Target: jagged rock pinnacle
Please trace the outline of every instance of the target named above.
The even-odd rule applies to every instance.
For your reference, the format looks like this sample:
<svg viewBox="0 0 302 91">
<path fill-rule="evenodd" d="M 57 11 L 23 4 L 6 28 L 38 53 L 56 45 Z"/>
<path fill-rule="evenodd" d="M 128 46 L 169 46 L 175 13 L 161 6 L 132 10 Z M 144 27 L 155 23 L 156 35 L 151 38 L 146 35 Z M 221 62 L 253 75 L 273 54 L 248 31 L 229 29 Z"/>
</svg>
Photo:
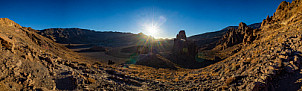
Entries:
<svg viewBox="0 0 302 91">
<path fill-rule="evenodd" d="M 238 29 L 242 29 L 242 30 L 246 28 L 247 26 L 245 23 L 241 22 L 240 23 Z"/>
</svg>

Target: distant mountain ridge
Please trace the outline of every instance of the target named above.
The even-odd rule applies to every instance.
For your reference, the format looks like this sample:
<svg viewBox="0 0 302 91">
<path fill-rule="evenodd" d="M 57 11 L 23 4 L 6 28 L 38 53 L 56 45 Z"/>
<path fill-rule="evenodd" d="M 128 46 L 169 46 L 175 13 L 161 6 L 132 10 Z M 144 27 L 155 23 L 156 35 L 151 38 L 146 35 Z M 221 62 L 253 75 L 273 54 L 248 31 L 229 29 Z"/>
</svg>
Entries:
<svg viewBox="0 0 302 91">
<path fill-rule="evenodd" d="M 38 31 L 38 33 L 57 42 L 57 43 L 68 44 L 105 44 L 103 45 L 113 43 L 112 45 L 107 45 L 109 46 L 113 46 L 126 45 L 139 41 L 139 38 L 143 38 L 144 35 L 134 34 L 130 33 L 116 32 L 105 32 L 90 30 L 86 29 L 74 28 L 49 28 L 51 29 L 46 29 Z M 117 43 L 119 44 L 116 44 Z"/>
</svg>

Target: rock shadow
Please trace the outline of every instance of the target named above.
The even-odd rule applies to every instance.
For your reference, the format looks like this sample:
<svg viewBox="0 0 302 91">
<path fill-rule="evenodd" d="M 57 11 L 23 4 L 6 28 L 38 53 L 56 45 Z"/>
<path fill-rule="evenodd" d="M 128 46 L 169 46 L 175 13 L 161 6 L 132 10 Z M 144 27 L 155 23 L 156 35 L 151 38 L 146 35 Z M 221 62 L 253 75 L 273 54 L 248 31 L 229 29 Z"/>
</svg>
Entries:
<svg viewBox="0 0 302 91">
<path fill-rule="evenodd" d="M 56 85 L 57 89 L 62 90 L 75 90 L 77 86 L 76 81 L 76 79 L 71 76 L 67 77 L 59 79 L 56 80 Z"/>
</svg>

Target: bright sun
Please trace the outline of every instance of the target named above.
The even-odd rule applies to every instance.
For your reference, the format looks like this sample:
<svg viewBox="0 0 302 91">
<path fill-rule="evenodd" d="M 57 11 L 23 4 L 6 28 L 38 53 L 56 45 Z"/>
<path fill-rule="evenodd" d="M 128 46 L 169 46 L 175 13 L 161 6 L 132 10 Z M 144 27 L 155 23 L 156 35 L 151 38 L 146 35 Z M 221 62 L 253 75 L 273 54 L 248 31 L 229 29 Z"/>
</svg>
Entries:
<svg viewBox="0 0 302 91">
<path fill-rule="evenodd" d="M 148 26 L 146 26 L 146 29 L 148 33 L 148 35 L 154 36 L 155 37 L 159 29 L 159 27 L 152 25 Z"/>
</svg>

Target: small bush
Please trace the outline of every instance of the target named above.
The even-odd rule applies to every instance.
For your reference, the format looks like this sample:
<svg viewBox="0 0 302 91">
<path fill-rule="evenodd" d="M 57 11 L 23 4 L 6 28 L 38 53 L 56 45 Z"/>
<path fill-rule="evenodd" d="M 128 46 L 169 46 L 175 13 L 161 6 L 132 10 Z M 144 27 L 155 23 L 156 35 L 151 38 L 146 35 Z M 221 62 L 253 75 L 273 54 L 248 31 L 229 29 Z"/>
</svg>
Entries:
<svg viewBox="0 0 302 91">
<path fill-rule="evenodd" d="M 237 79 L 234 77 L 230 77 L 226 80 L 225 85 L 229 85 Z"/>
<path fill-rule="evenodd" d="M 97 81 L 95 79 L 89 78 L 87 79 L 88 83 L 95 83 Z"/>
</svg>

